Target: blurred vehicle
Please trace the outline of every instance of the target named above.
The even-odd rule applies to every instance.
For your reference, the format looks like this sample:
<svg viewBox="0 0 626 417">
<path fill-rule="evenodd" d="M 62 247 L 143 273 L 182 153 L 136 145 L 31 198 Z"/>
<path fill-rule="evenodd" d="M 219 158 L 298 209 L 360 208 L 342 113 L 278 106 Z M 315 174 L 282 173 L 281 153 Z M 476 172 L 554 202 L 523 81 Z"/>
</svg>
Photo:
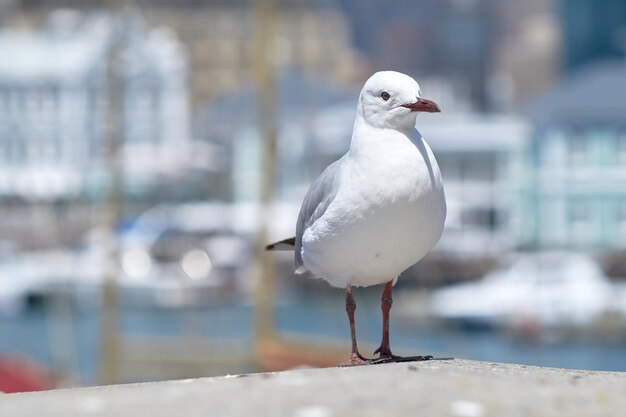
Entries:
<svg viewBox="0 0 626 417">
<path fill-rule="evenodd" d="M 549 252 L 542 253 L 518 255 L 504 267 L 491 272 L 478 282 L 456 285 L 439 289 L 433 292 L 430 303 L 430 312 L 433 316 L 469 329 L 486 329 L 507 327 L 520 329 L 527 328 L 584 327 L 598 321 L 607 313 L 614 312 L 617 307 L 613 286 L 593 259 L 586 255 L 573 253 Z"/>
<path fill-rule="evenodd" d="M 190 203 L 178 205 L 159 205 L 145 212 L 127 229 L 119 234 L 120 270 L 118 281 L 125 298 L 137 302 L 170 306 L 192 304 L 209 300 L 225 291 L 236 292 L 243 291 L 252 281 L 248 279 L 252 256 L 251 249 L 248 239 L 231 228 L 225 218 L 230 215 L 228 206 L 209 203 Z M 107 238 L 98 228 L 89 233 L 87 244 L 81 252 L 79 263 L 83 272 L 93 278 L 92 282 L 100 283 L 105 266 Z"/>
</svg>

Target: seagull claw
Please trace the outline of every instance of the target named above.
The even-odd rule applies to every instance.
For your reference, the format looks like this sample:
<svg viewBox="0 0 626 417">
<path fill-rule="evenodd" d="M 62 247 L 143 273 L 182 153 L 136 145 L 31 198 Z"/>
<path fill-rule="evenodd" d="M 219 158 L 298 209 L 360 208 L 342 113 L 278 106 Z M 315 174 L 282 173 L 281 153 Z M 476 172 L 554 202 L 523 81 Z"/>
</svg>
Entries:
<svg viewBox="0 0 626 417">
<path fill-rule="evenodd" d="M 345 367 L 360 366 L 372 364 L 374 363 L 374 359 L 369 359 L 364 357 L 358 353 L 352 353 L 350 360 L 350 361 L 338 364 L 337 367 Z"/>
<path fill-rule="evenodd" d="M 399 356 L 391 354 L 386 355 L 382 355 L 377 358 L 372 360 L 371 364 L 395 363 L 402 362 L 425 361 L 433 360 L 433 356 L 429 355 L 421 356 Z"/>
</svg>

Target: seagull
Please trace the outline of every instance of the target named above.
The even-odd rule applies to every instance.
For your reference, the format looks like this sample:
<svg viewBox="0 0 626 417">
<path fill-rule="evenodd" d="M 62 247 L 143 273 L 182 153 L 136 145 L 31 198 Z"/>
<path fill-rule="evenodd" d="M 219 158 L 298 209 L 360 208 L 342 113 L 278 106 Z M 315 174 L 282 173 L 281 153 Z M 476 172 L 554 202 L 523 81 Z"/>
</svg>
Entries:
<svg viewBox="0 0 626 417">
<path fill-rule="evenodd" d="M 437 243 L 442 233 L 446 216 L 446 202 L 441 172 L 429 146 L 415 127 L 417 114 L 421 112 L 432 113 L 441 111 L 436 103 L 422 97 L 418 83 L 408 75 L 393 71 L 382 71 L 374 74 L 366 81 L 359 95 L 356 118 L 348 152 L 326 168 L 311 186 L 303 201 L 296 225 L 296 236 L 267 246 L 268 250 L 294 249 L 296 273 L 310 272 L 313 276 L 326 280 L 331 286 L 346 289 L 345 305 L 350 327 L 352 347 L 350 361 L 342 365 L 349 366 L 415 360 L 429 360 L 431 356 L 400 357 L 391 352 L 389 340 L 389 316 L 392 303 L 392 290 L 400 273 L 423 258 Z M 358 351 L 354 317 L 356 306 L 352 291 L 352 287 L 364 287 L 384 284 L 381 300 L 383 322 L 381 346 L 373 352 L 379 356 L 369 360 Z"/>
</svg>

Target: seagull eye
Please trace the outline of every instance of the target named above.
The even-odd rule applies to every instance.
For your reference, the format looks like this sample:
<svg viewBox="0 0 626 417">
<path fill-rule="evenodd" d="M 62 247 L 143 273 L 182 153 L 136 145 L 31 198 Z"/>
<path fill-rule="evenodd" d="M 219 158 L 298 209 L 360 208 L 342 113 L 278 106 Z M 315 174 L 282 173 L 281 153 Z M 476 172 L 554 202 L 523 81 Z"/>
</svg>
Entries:
<svg viewBox="0 0 626 417">
<path fill-rule="evenodd" d="M 384 101 L 388 101 L 390 98 L 390 94 L 388 92 L 384 91 L 380 94 L 380 96 Z"/>
</svg>

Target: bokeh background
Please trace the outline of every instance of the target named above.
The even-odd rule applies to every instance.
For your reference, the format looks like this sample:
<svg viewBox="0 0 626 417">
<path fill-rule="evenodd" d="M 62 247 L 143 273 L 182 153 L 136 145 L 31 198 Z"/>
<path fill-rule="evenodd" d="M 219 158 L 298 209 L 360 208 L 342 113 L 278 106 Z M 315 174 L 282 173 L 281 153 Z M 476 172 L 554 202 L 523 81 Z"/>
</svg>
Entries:
<svg viewBox="0 0 626 417">
<path fill-rule="evenodd" d="M 321 281 L 293 275 L 292 253 L 263 253 L 263 244 L 293 235 L 300 203 L 311 181 L 348 149 L 359 87 L 375 71 L 389 69 L 405 72 L 419 80 L 423 95 L 438 102 L 443 113 L 419 116 L 417 126 L 432 147 L 443 172 L 449 208 L 445 232 L 439 244 L 423 261 L 403 274 L 396 288 L 391 327 L 392 348 L 397 352 L 586 369 L 626 370 L 626 0 L 366 0 L 0 0 L 0 391 L 10 392 L 62 387 L 332 365 L 347 358 L 350 345 L 342 292 Z M 380 288 L 357 290 L 357 332 L 363 353 L 370 355 L 380 338 Z"/>
</svg>

